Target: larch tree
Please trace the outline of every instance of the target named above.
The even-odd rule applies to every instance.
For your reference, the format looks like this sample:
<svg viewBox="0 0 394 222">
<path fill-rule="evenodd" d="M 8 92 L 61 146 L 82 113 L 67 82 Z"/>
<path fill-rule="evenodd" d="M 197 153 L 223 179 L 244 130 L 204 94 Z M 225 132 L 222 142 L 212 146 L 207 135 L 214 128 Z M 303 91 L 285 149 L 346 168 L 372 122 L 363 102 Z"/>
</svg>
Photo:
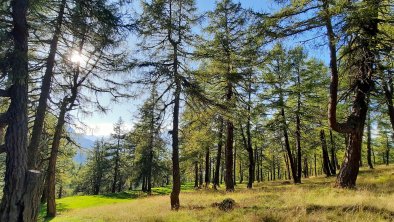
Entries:
<svg viewBox="0 0 394 222">
<path fill-rule="evenodd" d="M 172 125 L 172 130 L 170 131 L 172 138 L 172 155 L 173 185 L 170 197 L 171 201 L 171 209 L 178 210 L 180 206 L 179 195 L 181 186 L 179 160 L 179 124 L 181 100 L 182 86 L 186 86 L 188 81 L 185 74 L 187 67 L 184 61 L 187 56 L 187 51 L 192 39 L 192 27 L 197 21 L 195 4 L 194 0 L 155 0 L 151 1 L 142 1 L 142 13 L 138 22 L 138 34 L 143 40 L 139 45 L 142 52 L 147 53 L 143 58 L 145 61 L 139 63 L 141 67 L 153 67 L 152 76 L 152 80 L 156 79 L 158 83 L 166 84 L 164 93 L 172 92 L 172 98 L 170 102 L 173 106 Z"/>
<path fill-rule="evenodd" d="M 317 29 L 325 28 L 324 41 L 327 43 L 331 74 L 328 114 L 328 120 L 330 128 L 340 133 L 349 135 L 346 151 L 346 155 L 337 178 L 336 185 L 343 188 L 350 188 L 355 186 L 360 164 L 362 137 L 367 113 L 370 94 L 377 76 L 377 57 L 383 51 L 381 45 L 393 45 L 387 41 L 387 29 L 382 28 L 390 24 L 390 11 L 386 3 L 382 5 L 380 1 L 368 0 L 353 2 L 346 2 L 322 0 L 305 2 L 299 1 L 289 3 L 278 12 L 270 16 L 270 22 L 265 24 L 265 28 L 270 27 L 268 32 L 277 37 L 285 37 L 308 32 L 318 38 Z M 346 94 L 352 94 L 351 111 L 343 121 L 337 118 L 338 107 L 339 79 L 341 75 L 353 78 L 346 87 Z"/>
<path fill-rule="evenodd" d="M 219 74 L 224 83 L 220 84 L 223 88 L 225 100 L 226 111 L 223 115 L 223 120 L 226 126 L 225 159 L 225 178 L 226 190 L 230 192 L 234 190 L 234 179 L 233 170 L 234 158 L 233 154 L 234 132 L 234 113 L 236 106 L 236 94 L 235 89 L 242 76 L 241 68 L 243 44 L 247 43 L 247 11 L 243 9 L 239 3 L 235 3 L 230 0 L 217 1 L 216 7 L 213 11 L 208 13 L 209 21 L 208 26 L 204 28 L 204 32 L 208 35 L 207 40 L 197 47 L 197 52 L 198 56 L 209 60 L 214 68 L 215 74 Z"/>
</svg>

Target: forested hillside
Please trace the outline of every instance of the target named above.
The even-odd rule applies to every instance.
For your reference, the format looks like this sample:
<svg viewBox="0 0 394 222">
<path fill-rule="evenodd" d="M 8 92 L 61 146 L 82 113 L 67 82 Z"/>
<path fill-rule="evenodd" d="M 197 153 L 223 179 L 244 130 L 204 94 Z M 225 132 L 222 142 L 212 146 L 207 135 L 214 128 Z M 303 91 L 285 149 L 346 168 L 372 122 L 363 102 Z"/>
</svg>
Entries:
<svg viewBox="0 0 394 222">
<path fill-rule="evenodd" d="M 394 2 L 390 0 L 364 0 L 356 1 L 326 0 L 291 1 L 219 0 L 206 2 L 201 0 L 11 0 L 0 3 L 0 69 L 0 156 L 1 188 L 0 221 L 168 221 L 392 221 L 394 217 L 393 200 L 394 127 L 393 84 L 394 60 Z M 118 118 L 110 128 L 106 120 L 112 119 Z M 87 138 L 97 138 L 94 144 Z"/>
</svg>

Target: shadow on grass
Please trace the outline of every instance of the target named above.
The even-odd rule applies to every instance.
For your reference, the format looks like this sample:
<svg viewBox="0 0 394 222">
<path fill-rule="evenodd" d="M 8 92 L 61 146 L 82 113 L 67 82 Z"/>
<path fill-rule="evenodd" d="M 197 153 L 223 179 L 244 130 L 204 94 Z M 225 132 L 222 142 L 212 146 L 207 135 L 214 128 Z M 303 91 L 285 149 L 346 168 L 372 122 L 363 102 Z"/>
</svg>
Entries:
<svg viewBox="0 0 394 222">
<path fill-rule="evenodd" d="M 96 196 L 100 197 L 116 199 L 134 199 L 145 195 L 144 194 L 142 191 L 129 191 L 127 192 L 111 193 L 99 195 Z"/>
</svg>

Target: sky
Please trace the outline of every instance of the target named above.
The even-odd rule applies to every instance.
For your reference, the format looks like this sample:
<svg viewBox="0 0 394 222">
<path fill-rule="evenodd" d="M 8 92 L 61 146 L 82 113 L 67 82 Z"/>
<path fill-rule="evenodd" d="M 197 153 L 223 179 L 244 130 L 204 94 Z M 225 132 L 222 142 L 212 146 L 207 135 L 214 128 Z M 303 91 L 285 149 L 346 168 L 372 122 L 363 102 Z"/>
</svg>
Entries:
<svg viewBox="0 0 394 222">
<path fill-rule="evenodd" d="M 80 133 L 95 137 L 108 137 L 113 131 L 113 125 L 120 117 L 124 120 L 126 129 L 128 130 L 132 129 L 134 122 L 135 124 L 138 108 L 143 104 L 144 96 L 142 95 L 134 99 L 124 100 L 119 103 L 109 103 L 110 99 L 108 95 L 101 98 L 104 103 L 109 105 L 110 109 L 106 114 L 98 113 L 96 112 L 88 116 L 77 112 L 73 114 L 87 126 L 76 123 L 81 129 L 76 129 L 77 132 Z M 273 0 L 240 0 L 240 2 L 244 8 L 249 8 L 256 11 L 271 12 L 275 11 L 275 4 Z M 215 5 L 215 0 L 196 0 L 197 6 L 199 13 L 214 9 Z M 311 50 L 310 55 L 316 57 L 322 54 L 322 49 Z M 134 41 L 132 37 L 129 40 L 131 46 Z M 289 41 L 297 43 L 297 39 Z"/>
</svg>

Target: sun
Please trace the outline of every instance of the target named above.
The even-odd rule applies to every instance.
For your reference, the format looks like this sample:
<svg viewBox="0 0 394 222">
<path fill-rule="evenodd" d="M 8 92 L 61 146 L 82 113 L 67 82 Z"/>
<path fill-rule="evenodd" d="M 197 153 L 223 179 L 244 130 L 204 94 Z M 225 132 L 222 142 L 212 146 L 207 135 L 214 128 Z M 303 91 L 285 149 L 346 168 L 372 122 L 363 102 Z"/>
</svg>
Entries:
<svg viewBox="0 0 394 222">
<path fill-rule="evenodd" d="M 82 54 L 77 51 L 73 51 L 71 55 L 70 60 L 73 64 L 74 63 L 82 64 L 86 62 L 86 57 L 82 55 Z"/>
</svg>

